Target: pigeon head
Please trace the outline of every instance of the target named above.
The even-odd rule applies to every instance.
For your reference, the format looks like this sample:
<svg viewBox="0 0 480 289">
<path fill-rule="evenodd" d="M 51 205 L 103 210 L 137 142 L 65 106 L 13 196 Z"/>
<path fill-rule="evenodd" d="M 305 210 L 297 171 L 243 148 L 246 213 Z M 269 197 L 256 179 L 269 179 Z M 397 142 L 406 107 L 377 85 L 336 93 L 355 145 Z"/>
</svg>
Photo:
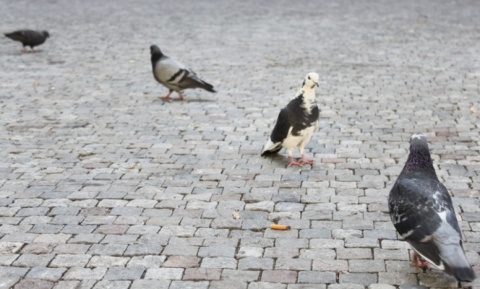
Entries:
<svg viewBox="0 0 480 289">
<path fill-rule="evenodd" d="M 426 137 L 421 134 L 413 134 L 410 139 L 410 153 L 404 168 L 404 171 L 412 171 L 420 169 L 426 172 L 430 171 L 431 172 L 435 173 Z"/>
<path fill-rule="evenodd" d="M 316 86 L 318 87 L 319 86 L 318 81 L 319 83 L 319 76 L 317 73 L 313 72 L 306 74 L 303 84 L 303 88 L 304 87 L 312 89 Z"/>
<path fill-rule="evenodd" d="M 151 55 L 153 55 L 158 54 L 163 55 L 160 49 L 157 45 L 151 45 L 150 48 Z"/>
<path fill-rule="evenodd" d="M 160 49 L 157 45 L 151 45 L 150 48 L 151 55 L 151 59 L 152 63 L 156 63 L 163 55 L 163 54 Z"/>
<path fill-rule="evenodd" d="M 51 36 L 50 35 L 48 31 L 42 31 L 41 34 L 42 32 L 43 36 L 47 38 Z"/>
</svg>

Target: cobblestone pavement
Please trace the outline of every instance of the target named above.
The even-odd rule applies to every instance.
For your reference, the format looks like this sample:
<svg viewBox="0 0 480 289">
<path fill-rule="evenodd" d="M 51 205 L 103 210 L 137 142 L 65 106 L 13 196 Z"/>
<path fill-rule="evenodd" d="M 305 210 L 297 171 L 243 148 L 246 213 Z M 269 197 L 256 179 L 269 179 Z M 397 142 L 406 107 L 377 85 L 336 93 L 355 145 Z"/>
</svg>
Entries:
<svg viewBox="0 0 480 289">
<path fill-rule="evenodd" d="M 0 159 L 0 288 L 101 289 L 105 288 L 236 289 L 390 289 L 464 287 L 436 269 L 424 273 L 410 266 L 408 245 L 398 239 L 387 213 L 387 196 L 406 159 L 410 134 L 421 131 L 428 135 L 437 172 L 451 192 L 464 234 L 466 254 L 480 277 L 480 112 L 480 32 L 479 1 L 345 1 L 233 1 L 180 0 L 176 1 L 134 1 L 0 0 L 1 33 L 20 28 L 48 29 L 52 37 L 35 53 L 20 53 L 21 45 L 0 36 Z M 308 146 L 307 155 L 316 159 L 315 165 L 289 169 L 286 151 L 271 159 L 258 156 L 272 128 L 279 110 L 294 94 L 306 73 L 317 71 L 322 76 L 317 94 L 321 110 L 320 128 Z M 220 92 L 213 94 L 199 90 L 186 91 L 186 101 L 164 102 L 157 98 L 168 91 L 155 82 L 151 73 L 149 46 L 156 43 L 167 53 L 186 63 Z M 292 228 L 288 231 L 272 231 L 268 226 L 276 219 Z M 237 209 L 241 218 L 231 218 Z M 480 288 L 479 280 L 469 286 Z"/>
</svg>

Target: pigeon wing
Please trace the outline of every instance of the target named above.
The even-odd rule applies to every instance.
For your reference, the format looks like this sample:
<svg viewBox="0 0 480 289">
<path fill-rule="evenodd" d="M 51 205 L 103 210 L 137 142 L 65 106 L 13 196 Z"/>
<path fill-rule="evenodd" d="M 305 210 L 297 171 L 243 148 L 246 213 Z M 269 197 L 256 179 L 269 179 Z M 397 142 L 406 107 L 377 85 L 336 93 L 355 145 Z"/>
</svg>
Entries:
<svg viewBox="0 0 480 289">
<path fill-rule="evenodd" d="M 210 92 L 217 92 L 212 88 L 214 87 L 210 84 L 204 81 L 197 76 L 196 73 L 189 69 L 186 69 L 186 74 L 185 72 L 180 80 L 179 79 L 178 86 L 179 86 L 183 89 L 190 88 L 202 88 Z"/>
<path fill-rule="evenodd" d="M 430 183 L 426 182 L 419 182 L 415 179 L 399 178 L 391 190 L 389 201 L 389 206 L 391 214 L 391 219 L 396 229 L 403 238 L 408 241 L 417 252 L 437 267 L 441 266 L 441 261 L 438 249 L 432 241 L 433 235 L 440 226 L 442 220 L 434 208 L 435 206 L 434 199 L 429 197 L 424 193 L 433 189 Z"/>
<path fill-rule="evenodd" d="M 154 71 L 154 76 L 156 80 L 171 89 L 177 90 L 177 91 L 182 89 L 179 85 L 180 80 L 187 74 L 189 73 L 185 65 L 169 57 L 165 56 L 156 63 Z"/>
<path fill-rule="evenodd" d="M 276 153 L 281 150 L 282 146 L 282 142 L 287 138 L 288 134 L 291 129 L 291 124 L 289 120 L 289 114 L 286 108 L 283 108 L 280 112 L 277 119 L 276 123 L 272 132 L 269 140 L 266 145 L 265 145 L 261 155 L 264 156 L 268 154 Z"/>
</svg>

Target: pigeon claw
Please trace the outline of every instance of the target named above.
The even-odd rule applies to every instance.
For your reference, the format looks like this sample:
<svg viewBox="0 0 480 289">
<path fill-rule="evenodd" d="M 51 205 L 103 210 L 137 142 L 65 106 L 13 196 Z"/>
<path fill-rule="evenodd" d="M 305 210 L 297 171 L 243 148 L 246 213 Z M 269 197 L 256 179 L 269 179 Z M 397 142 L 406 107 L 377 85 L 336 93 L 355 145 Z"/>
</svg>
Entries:
<svg viewBox="0 0 480 289">
<path fill-rule="evenodd" d="M 181 92 L 177 92 L 180 100 L 184 100 L 184 97 Z"/>
<path fill-rule="evenodd" d="M 290 157 L 290 162 L 288 166 L 289 167 L 293 165 L 300 167 L 304 164 L 300 161 L 296 161 L 293 157 Z"/>
<path fill-rule="evenodd" d="M 172 92 L 169 92 L 167 95 L 160 97 L 160 99 L 165 100 L 169 100 L 170 98 L 170 96 Z"/>
<path fill-rule="evenodd" d="M 306 158 L 303 154 L 302 156 L 301 163 L 306 164 L 312 164 L 315 162 L 313 161 L 315 160 L 311 159 Z"/>
<path fill-rule="evenodd" d="M 425 272 L 429 267 L 429 262 L 425 260 L 419 255 L 415 252 L 413 254 L 412 261 L 412 265 L 417 268 L 421 269 Z"/>
</svg>

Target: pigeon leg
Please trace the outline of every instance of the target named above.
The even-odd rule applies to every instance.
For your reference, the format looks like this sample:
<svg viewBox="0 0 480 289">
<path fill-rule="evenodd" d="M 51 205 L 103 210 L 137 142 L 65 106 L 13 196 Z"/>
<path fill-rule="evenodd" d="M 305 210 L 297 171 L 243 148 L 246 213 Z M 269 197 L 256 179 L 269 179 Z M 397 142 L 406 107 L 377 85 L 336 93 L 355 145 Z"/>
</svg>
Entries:
<svg viewBox="0 0 480 289">
<path fill-rule="evenodd" d="M 164 100 L 168 100 L 169 99 L 171 94 L 173 91 L 174 90 L 170 90 L 168 94 L 166 96 L 160 97 L 160 98 Z"/>
<path fill-rule="evenodd" d="M 424 260 L 415 252 L 413 254 L 412 261 L 412 265 L 417 268 L 419 268 L 425 271 L 425 270 L 429 268 L 429 264 L 428 261 Z"/>
<path fill-rule="evenodd" d="M 306 164 L 312 164 L 315 162 L 313 161 L 315 160 L 306 158 L 304 154 L 302 154 L 302 156 L 301 163 Z"/>
<path fill-rule="evenodd" d="M 184 100 L 184 97 L 180 91 L 177 92 L 180 100 Z"/>
<path fill-rule="evenodd" d="M 300 162 L 296 161 L 293 157 L 293 153 L 292 150 L 289 149 L 288 152 L 290 160 L 290 162 L 288 166 L 289 167 L 293 165 L 301 167 L 302 166 L 302 162 Z"/>
</svg>

